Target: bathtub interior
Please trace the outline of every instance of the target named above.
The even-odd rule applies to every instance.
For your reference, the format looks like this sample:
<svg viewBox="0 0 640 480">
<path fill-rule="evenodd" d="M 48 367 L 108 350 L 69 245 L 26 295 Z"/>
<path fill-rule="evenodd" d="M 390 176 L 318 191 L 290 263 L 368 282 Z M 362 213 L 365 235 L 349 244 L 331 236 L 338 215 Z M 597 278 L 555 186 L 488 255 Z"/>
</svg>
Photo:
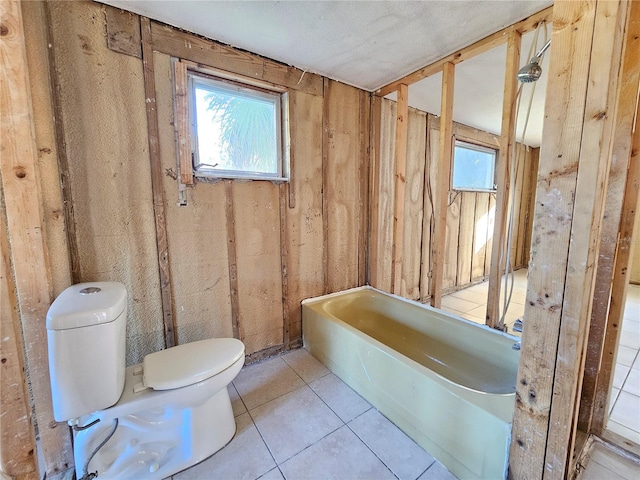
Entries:
<svg viewBox="0 0 640 480">
<path fill-rule="evenodd" d="M 515 337 L 500 335 L 481 326 L 452 316 L 430 307 L 402 301 L 388 301 L 395 298 L 372 289 L 360 289 L 347 295 L 330 298 L 321 304 L 327 313 L 406 356 L 454 383 L 481 392 L 493 394 L 511 394 L 515 392 L 519 353 L 512 348 L 517 341 Z"/>
</svg>

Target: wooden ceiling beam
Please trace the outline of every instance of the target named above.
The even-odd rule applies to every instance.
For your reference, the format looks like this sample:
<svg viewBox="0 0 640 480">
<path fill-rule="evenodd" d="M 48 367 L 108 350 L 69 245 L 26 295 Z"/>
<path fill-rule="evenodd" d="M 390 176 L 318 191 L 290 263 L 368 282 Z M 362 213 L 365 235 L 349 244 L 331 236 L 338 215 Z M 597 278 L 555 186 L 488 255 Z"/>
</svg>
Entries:
<svg viewBox="0 0 640 480">
<path fill-rule="evenodd" d="M 539 23 L 544 21 L 551 22 L 553 7 L 551 6 L 545 9 L 482 39 L 453 53 L 413 72 L 375 91 L 375 95 L 383 97 L 397 90 L 401 84 L 411 85 L 423 79 L 442 71 L 444 65 L 448 63 L 457 64 L 474 57 L 506 42 L 512 32 L 516 31 L 523 35 L 528 32 L 535 29 Z"/>
</svg>

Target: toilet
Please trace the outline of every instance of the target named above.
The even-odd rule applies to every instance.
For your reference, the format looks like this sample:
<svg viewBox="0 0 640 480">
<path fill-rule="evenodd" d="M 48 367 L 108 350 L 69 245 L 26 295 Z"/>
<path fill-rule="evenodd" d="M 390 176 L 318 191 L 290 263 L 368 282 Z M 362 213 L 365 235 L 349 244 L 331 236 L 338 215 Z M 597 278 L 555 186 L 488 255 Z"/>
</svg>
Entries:
<svg viewBox="0 0 640 480">
<path fill-rule="evenodd" d="M 49 363 L 54 417 L 57 422 L 68 421 L 74 432 L 74 458 L 77 478 L 88 478 L 95 473 L 101 478 L 160 479 L 170 476 L 207 458 L 226 445 L 235 434 L 236 426 L 227 387 L 244 365 L 244 344 L 235 338 L 208 339 L 181 345 L 147 355 L 141 364 L 125 368 L 127 293 L 123 284 L 115 282 L 93 282 L 73 285 L 59 295 L 49 309 L 46 321 Z"/>
</svg>

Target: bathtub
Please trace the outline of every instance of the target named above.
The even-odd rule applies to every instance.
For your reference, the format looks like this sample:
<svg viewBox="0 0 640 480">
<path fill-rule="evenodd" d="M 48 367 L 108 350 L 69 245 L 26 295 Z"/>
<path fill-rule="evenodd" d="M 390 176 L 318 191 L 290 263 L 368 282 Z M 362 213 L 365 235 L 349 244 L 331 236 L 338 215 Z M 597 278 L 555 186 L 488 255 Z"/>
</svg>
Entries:
<svg viewBox="0 0 640 480">
<path fill-rule="evenodd" d="M 515 398 L 515 387 L 520 352 L 511 348 L 519 339 L 433 308 L 367 287 L 358 288 L 306 300 L 302 304 L 303 338 L 306 349 L 431 454 L 459 478 L 496 479 L 505 478 Z"/>
</svg>

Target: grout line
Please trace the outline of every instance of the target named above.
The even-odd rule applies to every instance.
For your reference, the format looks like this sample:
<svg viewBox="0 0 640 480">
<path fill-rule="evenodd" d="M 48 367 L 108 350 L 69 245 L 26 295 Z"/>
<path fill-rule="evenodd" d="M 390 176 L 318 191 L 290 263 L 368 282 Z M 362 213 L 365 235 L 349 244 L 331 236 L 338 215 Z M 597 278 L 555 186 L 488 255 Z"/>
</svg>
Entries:
<svg viewBox="0 0 640 480">
<path fill-rule="evenodd" d="M 347 427 L 374 456 L 387 468 L 396 479 L 400 479 L 399 478 L 395 473 L 376 453 L 353 429 L 349 424 L 346 424 Z"/>
<path fill-rule="evenodd" d="M 250 411 L 247 411 L 248 414 L 253 424 L 254 428 L 255 428 L 264 444 L 272 458 L 276 466 L 277 469 L 278 467 L 278 463 L 269 445 L 265 439 L 262 433 L 258 427 L 253 416 Z M 265 472 L 265 474 L 267 473 L 269 472 Z M 269 470 L 270 471 L 273 469 Z"/>
<path fill-rule="evenodd" d="M 339 430 L 345 426 L 344 422 L 343 424 L 312 443 L 293 455 L 286 459 L 281 463 L 278 463 L 276 459 L 274 458 L 275 462 L 278 467 L 283 464 L 296 457 L 305 451 L 321 441 Z"/>
</svg>

